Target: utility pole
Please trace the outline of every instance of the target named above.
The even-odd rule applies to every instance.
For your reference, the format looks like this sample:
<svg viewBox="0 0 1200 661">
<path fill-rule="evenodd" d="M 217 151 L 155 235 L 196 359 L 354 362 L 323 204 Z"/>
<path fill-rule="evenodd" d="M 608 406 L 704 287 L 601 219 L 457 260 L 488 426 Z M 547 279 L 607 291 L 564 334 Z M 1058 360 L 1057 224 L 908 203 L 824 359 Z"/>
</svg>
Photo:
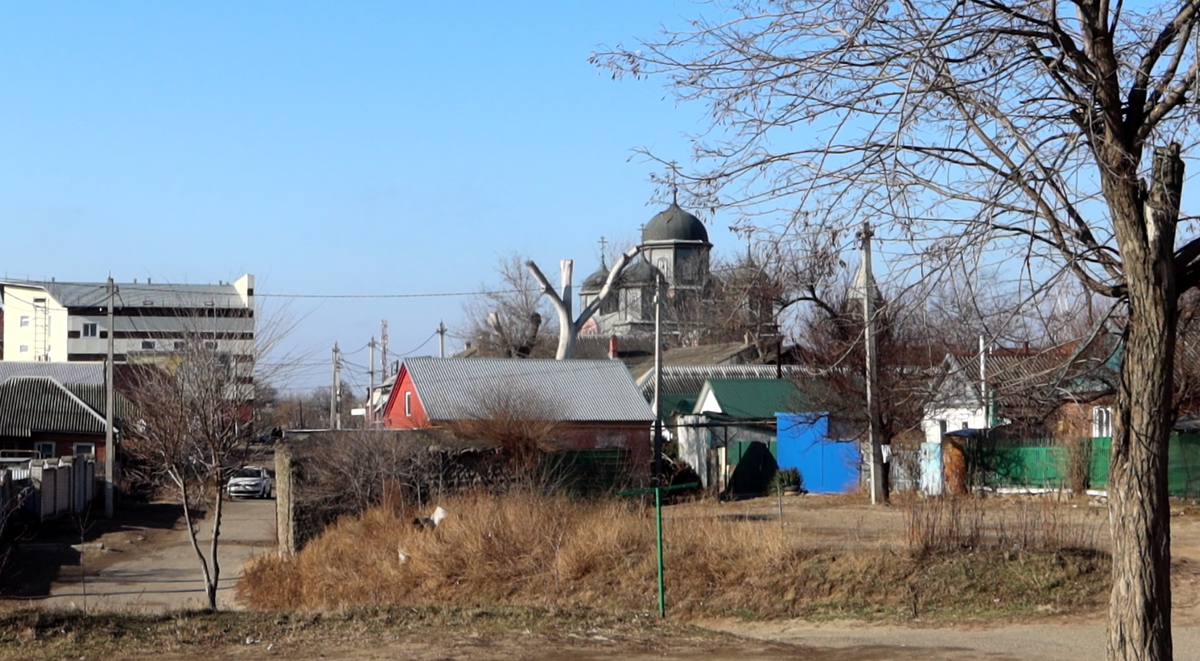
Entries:
<svg viewBox="0 0 1200 661">
<path fill-rule="evenodd" d="M 115 286 L 111 274 L 107 281 L 107 308 L 106 312 L 107 340 L 105 380 L 106 390 L 105 413 L 106 420 L 105 433 L 105 518 L 112 518 L 114 514 L 114 474 L 115 458 L 114 435 L 114 331 L 113 333 Z"/>
<path fill-rule="evenodd" d="M 884 472 L 886 468 L 883 461 L 882 436 L 878 427 L 879 421 L 876 412 L 877 359 L 876 352 L 875 305 L 876 289 L 872 271 L 872 261 L 870 241 L 873 236 L 873 232 L 868 221 L 864 221 L 859 237 L 862 242 L 862 263 L 860 267 L 857 287 L 863 298 L 864 322 L 864 339 L 866 358 L 866 400 L 868 420 L 868 440 L 871 454 L 870 465 L 870 487 L 872 504 L 882 504 L 888 501 Z"/>
<path fill-rule="evenodd" d="M 381 322 L 381 356 L 380 363 L 382 375 L 382 379 L 385 380 L 390 376 L 388 360 L 388 321 L 384 318 Z"/>
<path fill-rule="evenodd" d="M 332 351 L 332 386 L 330 396 L 330 425 L 335 429 L 341 429 L 340 418 L 341 391 L 340 384 L 340 373 L 341 369 L 340 358 L 340 352 L 336 341 Z"/>
<path fill-rule="evenodd" d="M 439 336 L 439 357 L 444 358 L 446 357 L 445 350 L 445 337 L 447 330 L 443 323 L 440 319 L 439 324 L 436 332 Z"/>
<path fill-rule="evenodd" d="M 663 486 L 663 477 L 662 454 L 663 446 L 661 404 L 662 378 L 662 347 L 663 343 L 661 322 L 662 302 L 662 274 L 655 269 L 655 293 L 654 297 L 655 309 L 655 347 L 654 368 L 655 372 L 654 389 L 654 469 L 656 486 Z"/>
<path fill-rule="evenodd" d="M 373 336 L 368 345 L 370 350 L 369 355 L 368 367 L 369 379 L 369 386 L 366 403 L 366 414 L 364 419 L 365 425 L 368 429 L 372 426 L 373 398 L 375 383 L 375 369 L 374 365 L 376 340 Z"/>
</svg>

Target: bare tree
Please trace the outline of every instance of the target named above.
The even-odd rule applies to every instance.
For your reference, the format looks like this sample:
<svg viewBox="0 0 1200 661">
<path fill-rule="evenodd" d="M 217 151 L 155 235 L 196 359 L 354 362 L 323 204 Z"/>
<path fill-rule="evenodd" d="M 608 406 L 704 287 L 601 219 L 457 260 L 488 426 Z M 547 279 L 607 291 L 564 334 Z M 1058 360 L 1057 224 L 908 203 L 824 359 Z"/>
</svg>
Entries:
<svg viewBox="0 0 1200 661">
<path fill-rule="evenodd" d="M 161 486 L 174 491 L 182 508 L 189 540 L 199 563 L 209 610 L 217 610 L 217 590 L 221 573 L 218 551 L 223 509 L 223 485 L 231 472 L 247 457 L 249 442 L 255 433 L 253 410 L 256 379 L 265 379 L 284 371 L 293 360 L 276 352 L 272 361 L 261 360 L 277 348 L 281 339 L 294 327 L 294 320 L 285 313 L 264 323 L 260 316 L 252 354 L 219 351 L 219 344 L 208 339 L 209 319 L 202 314 L 184 321 L 186 340 L 175 340 L 172 352 L 142 356 L 130 369 L 126 389 L 135 408 L 137 420 L 123 449 L 135 458 Z M 207 555 L 201 547 L 199 522 L 193 518 L 194 509 L 207 506 L 211 532 Z"/>
<path fill-rule="evenodd" d="M 663 75 L 680 100 L 707 103 L 713 127 L 694 142 L 698 170 L 683 180 L 704 207 L 738 209 L 783 237 L 846 229 L 869 217 L 890 241 L 907 241 L 910 267 L 922 274 L 963 255 L 1010 260 L 1010 274 L 1036 286 L 1069 274 L 1097 293 L 1121 301 L 1127 314 L 1109 486 L 1113 565 L 1108 644 L 1109 659 L 1171 659 L 1169 514 L 1166 484 L 1167 441 L 1172 425 L 1173 376 L 1178 298 L 1200 281 L 1200 239 L 1177 242 L 1185 144 L 1196 117 L 1195 93 L 1200 63 L 1193 46 L 1200 0 L 1146 6 L 1100 0 L 1053 2 L 1030 0 L 924 0 L 908 3 L 783 0 L 719 4 L 727 13 L 630 49 L 620 47 L 596 54 L 593 61 L 619 75 Z"/>
<path fill-rule="evenodd" d="M 555 358 L 559 360 L 572 358 L 575 342 L 580 331 L 591 317 L 597 312 L 606 298 L 612 295 L 614 285 L 624 269 L 640 251 L 640 247 L 634 247 L 620 255 L 610 270 L 607 278 L 596 298 L 583 308 L 575 318 L 572 313 L 573 299 L 572 287 L 573 271 L 573 260 L 564 260 L 560 263 L 561 275 L 561 292 L 555 290 L 541 271 L 533 261 L 527 261 L 526 266 L 541 288 L 541 292 L 548 298 L 555 309 L 558 317 L 559 340 Z"/>
<path fill-rule="evenodd" d="M 457 438 L 489 442 L 496 446 L 501 457 L 515 470 L 526 475 L 538 467 L 539 459 L 550 443 L 558 440 L 564 428 L 557 420 L 559 415 L 552 403 L 515 385 L 511 388 L 491 390 L 475 393 L 469 409 L 448 427 Z"/>
<path fill-rule="evenodd" d="M 848 432 L 864 435 L 869 422 L 862 365 L 865 361 L 864 326 L 859 294 L 849 279 L 835 279 L 819 300 L 802 311 L 796 331 L 797 351 L 813 372 L 799 384 L 813 410 L 826 411 L 835 419 L 849 424 Z M 941 342 L 940 338 L 913 309 L 920 300 L 896 295 L 890 298 L 883 295 L 876 306 L 876 343 L 878 360 L 875 386 L 878 399 L 874 412 L 881 444 L 891 447 L 902 434 L 920 429 L 925 404 L 929 401 L 934 370 L 948 351 L 956 348 Z M 884 479 L 884 500 L 889 499 L 890 483 Z"/>
<path fill-rule="evenodd" d="M 484 355 L 520 358 L 542 355 L 552 355 L 550 347 L 555 330 L 545 302 L 541 300 L 538 284 L 524 266 L 525 258 L 517 253 L 501 258 L 496 267 L 499 282 L 482 285 L 480 294 L 468 301 L 464 307 L 467 319 L 465 333 L 469 343 Z"/>
</svg>

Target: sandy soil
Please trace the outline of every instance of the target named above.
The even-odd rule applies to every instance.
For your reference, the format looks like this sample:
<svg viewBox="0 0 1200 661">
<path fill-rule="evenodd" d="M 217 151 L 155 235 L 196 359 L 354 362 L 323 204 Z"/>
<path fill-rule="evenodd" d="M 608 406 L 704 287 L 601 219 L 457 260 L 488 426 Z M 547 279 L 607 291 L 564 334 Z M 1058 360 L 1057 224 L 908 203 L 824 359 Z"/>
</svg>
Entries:
<svg viewBox="0 0 1200 661">
<path fill-rule="evenodd" d="M 176 516 L 178 507 L 174 505 L 175 512 L 165 528 L 160 520 L 140 526 L 132 522 L 88 540 L 58 571 L 48 591 L 30 595 L 16 602 L 23 606 L 75 609 L 129 610 L 151 612 L 203 607 L 205 599 L 199 563 L 191 546 L 182 519 Z M 273 500 L 234 500 L 225 503 L 218 556 L 221 564 L 218 598 L 221 608 L 238 608 L 233 599 L 234 589 L 242 565 L 255 554 L 272 551 L 275 546 L 275 504 Z M 200 540 L 206 555 L 211 538 L 211 527 L 202 520 Z"/>
</svg>

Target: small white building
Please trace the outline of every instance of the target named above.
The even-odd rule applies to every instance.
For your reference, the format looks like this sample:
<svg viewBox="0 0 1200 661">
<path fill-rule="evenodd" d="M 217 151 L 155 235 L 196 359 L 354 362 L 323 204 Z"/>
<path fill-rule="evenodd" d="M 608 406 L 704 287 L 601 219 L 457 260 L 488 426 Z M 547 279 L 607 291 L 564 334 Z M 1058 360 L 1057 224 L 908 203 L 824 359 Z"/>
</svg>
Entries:
<svg viewBox="0 0 1200 661">
<path fill-rule="evenodd" d="M 113 333 L 115 362 L 147 361 L 182 350 L 188 341 L 197 341 L 235 363 L 247 363 L 246 376 L 248 380 L 255 350 L 254 276 L 248 274 L 231 283 L 196 285 L 144 282 L 117 283 L 113 309 L 113 328 L 107 328 L 108 289 L 106 283 L 0 281 L 3 297 L 3 361 L 75 362 L 105 360 L 109 332 Z"/>
</svg>

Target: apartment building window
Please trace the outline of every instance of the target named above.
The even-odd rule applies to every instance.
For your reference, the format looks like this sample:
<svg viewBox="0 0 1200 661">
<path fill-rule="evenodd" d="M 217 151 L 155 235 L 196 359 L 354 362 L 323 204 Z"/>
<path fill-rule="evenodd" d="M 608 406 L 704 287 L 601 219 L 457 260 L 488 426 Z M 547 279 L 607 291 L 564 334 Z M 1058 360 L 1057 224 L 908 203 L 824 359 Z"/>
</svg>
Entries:
<svg viewBox="0 0 1200 661">
<path fill-rule="evenodd" d="M 155 341 L 151 340 L 143 340 L 141 344 L 141 350 L 153 350 L 157 347 Z"/>
<path fill-rule="evenodd" d="M 18 352 L 22 354 L 26 354 L 29 353 L 29 345 L 27 344 L 21 344 L 18 348 Z"/>
<path fill-rule="evenodd" d="M 98 336 L 98 324 L 94 323 L 83 323 L 81 336 L 87 338 L 93 338 Z"/>
<path fill-rule="evenodd" d="M 1098 438 L 1112 438 L 1112 409 L 1108 406 L 1095 406 L 1092 411 L 1093 415 L 1092 436 Z"/>
<path fill-rule="evenodd" d="M 56 450 L 55 443 L 51 442 L 39 442 L 35 444 L 35 450 L 40 454 L 41 458 L 53 458 L 56 454 Z"/>
<path fill-rule="evenodd" d="M 19 318 L 19 328 L 29 328 L 31 321 L 31 319 L 29 315 L 21 315 Z"/>
</svg>

